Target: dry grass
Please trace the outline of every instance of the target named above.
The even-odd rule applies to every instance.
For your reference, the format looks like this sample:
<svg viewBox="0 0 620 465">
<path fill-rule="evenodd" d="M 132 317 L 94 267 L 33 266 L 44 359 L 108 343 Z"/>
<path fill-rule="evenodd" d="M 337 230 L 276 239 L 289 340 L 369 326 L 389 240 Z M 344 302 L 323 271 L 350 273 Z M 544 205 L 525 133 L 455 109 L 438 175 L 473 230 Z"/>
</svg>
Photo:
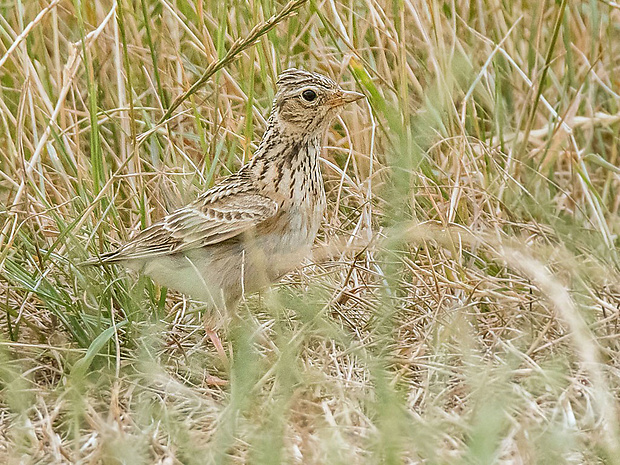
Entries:
<svg viewBox="0 0 620 465">
<path fill-rule="evenodd" d="M 614 2 L 385 1 L 381 0 L 297 2 L 289 12 L 283 3 L 146 0 L 85 2 L 27 0 L 3 3 L 0 16 L 0 463 L 125 463 L 129 464 L 278 463 L 331 464 L 386 463 L 619 463 L 620 273 L 618 253 L 620 85 L 620 7 Z M 370 99 L 344 114 L 327 136 L 323 164 L 330 205 L 313 260 L 264 295 L 248 297 L 225 335 L 233 364 L 227 368 L 203 336 L 199 306 L 122 269 L 98 270 L 74 266 L 90 253 L 107 250 L 247 161 L 263 129 L 277 73 L 291 65 L 327 73 Z M 187 92 L 207 72 L 203 87 Z"/>
</svg>

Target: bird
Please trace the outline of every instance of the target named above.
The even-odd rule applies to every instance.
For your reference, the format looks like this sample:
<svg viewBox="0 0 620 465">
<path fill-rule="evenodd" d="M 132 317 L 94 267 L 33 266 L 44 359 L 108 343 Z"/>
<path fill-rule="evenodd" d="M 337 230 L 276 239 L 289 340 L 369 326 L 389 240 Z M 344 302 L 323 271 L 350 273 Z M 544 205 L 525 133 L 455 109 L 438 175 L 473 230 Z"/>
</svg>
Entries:
<svg viewBox="0 0 620 465">
<path fill-rule="evenodd" d="M 176 290 L 221 312 L 233 311 L 244 295 L 262 290 L 296 268 L 310 253 L 326 208 L 326 197 L 319 162 L 324 135 L 333 120 L 346 105 L 364 98 L 364 94 L 344 89 L 330 78 L 318 73 L 290 67 L 278 76 L 275 95 L 265 131 L 258 147 L 248 163 L 203 193 L 194 201 L 140 231 L 130 240 L 113 251 L 102 254 L 83 262 L 88 265 L 120 264 L 147 275 L 160 285 Z"/>
</svg>

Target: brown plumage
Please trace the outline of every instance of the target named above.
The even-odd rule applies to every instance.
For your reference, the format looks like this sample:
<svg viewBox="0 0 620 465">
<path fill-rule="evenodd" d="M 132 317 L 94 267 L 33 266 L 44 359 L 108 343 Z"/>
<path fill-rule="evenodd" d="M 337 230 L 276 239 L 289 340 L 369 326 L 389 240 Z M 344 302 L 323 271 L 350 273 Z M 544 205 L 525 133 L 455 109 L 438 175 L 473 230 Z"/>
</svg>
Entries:
<svg viewBox="0 0 620 465">
<path fill-rule="evenodd" d="M 267 129 L 252 160 L 238 171 L 201 195 L 196 201 L 174 212 L 137 234 L 131 241 L 114 251 L 89 260 L 87 264 L 120 263 L 145 273 L 161 284 L 206 302 L 209 306 L 221 309 L 234 307 L 244 293 L 257 291 L 273 282 L 300 264 L 310 251 L 325 210 L 325 196 L 318 158 L 321 150 L 321 140 L 326 129 L 345 104 L 362 98 L 363 94 L 343 90 L 331 79 L 315 73 L 290 68 L 280 75 Z"/>
</svg>

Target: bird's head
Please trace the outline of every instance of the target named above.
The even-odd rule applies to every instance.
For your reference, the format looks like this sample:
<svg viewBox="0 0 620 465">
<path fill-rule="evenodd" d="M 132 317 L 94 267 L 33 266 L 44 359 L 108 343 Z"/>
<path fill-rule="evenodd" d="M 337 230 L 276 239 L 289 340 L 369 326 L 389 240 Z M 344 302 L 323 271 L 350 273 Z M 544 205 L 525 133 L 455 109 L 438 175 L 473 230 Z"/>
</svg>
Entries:
<svg viewBox="0 0 620 465">
<path fill-rule="evenodd" d="M 310 135 L 315 135 L 325 130 L 331 122 L 342 110 L 345 105 L 363 98 L 363 94 L 342 89 L 338 84 L 328 77 L 308 71 L 291 68 L 281 73 L 277 82 L 277 90 L 272 111 L 272 116 L 287 132 L 304 133 Z"/>
</svg>

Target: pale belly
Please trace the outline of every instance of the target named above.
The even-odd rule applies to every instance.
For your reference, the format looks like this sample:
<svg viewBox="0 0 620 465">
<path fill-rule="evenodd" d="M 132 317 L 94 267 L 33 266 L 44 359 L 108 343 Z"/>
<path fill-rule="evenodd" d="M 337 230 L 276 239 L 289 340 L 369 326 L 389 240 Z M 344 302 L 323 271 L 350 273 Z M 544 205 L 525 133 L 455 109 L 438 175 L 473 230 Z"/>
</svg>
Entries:
<svg viewBox="0 0 620 465">
<path fill-rule="evenodd" d="M 154 257 L 147 262 L 128 264 L 133 268 L 140 269 L 160 284 L 205 302 L 210 306 L 224 309 L 234 307 L 243 294 L 255 292 L 266 287 L 297 267 L 309 255 L 323 215 L 324 203 L 320 202 L 312 208 L 293 208 L 288 211 L 287 215 L 267 230 L 258 229 L 253 236 L 233 239 L 211 246 L 199 248 L 176 254 Z"/>
</svg>

